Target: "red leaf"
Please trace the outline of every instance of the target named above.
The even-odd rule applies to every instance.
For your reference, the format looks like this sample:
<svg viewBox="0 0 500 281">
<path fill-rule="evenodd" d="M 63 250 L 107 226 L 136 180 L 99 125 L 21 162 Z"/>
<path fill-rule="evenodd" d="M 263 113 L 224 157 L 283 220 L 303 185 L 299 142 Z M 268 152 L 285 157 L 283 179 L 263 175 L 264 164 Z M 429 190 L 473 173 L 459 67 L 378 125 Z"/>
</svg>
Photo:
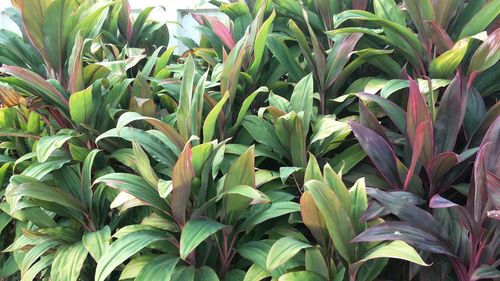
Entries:
<svg viewBox="0 0 500 281">
<path fill-rule="evenodd" d="M 425 133 L 425 138 L 424 143 L 422 149 L 422 153 L 420 158 L 425 165 L 431 160 L 434 154 L 433 131 L 432 120 L 425 102 L 423 95 L 421 94 L 417 84 L 414 80 L 409 77 L 410 93 L 407 108 L 407 130 L 407 134 L 411 144 L 413 148 L 416 137 L 416 131 L 420 123 L 428 121 L 429 122 L 428 129 Z"/>
<path fill-rule="evenodd" d="M 436 153 L 444 152 L 453 150 L 465 116 L 467 101 L 467 92 L 462 85 L 462 81 L 459 73 L 457 73 L 455 77 L 447 88 L 441 99 L 438 110 L 437 109 L 436 121 L 434 125 L 434 136 L 436 151 Z"/>
<path fill-rule="evenodd" d="M 417 161 L 421 154 L 425 139 L 425 134 L 429 125 L 430 121 L 426 121 L 419 124 L 416 131 L 416 137 L 415 141 L 413 145 L 413 150 L 411 164 L 406 177 L 404 184 L 404 189 L 407 190 L 414 172 L 417 162 Z"/>
<path fill-rule="evenodd" d="M 376 133 L 382 137 L 388 142 L 389 142 L 386 135 L 383 127 L 382 126 L 373 114 L 366 106 L 361 100 L 359 103 L 360 123 L 369 128 L 376 132 Z"/>
<path fill-rule="evenodd" d="M 427 168 L 426 168 L 429 178 L 432 183 L 435 183 L 456 165 L 459 163 L 459 157 L 456 153 L 450 152 L 445 152 L 439 154 L 433 158 L 431 160 L 428 164 Z"/>
<path fill-rule="evenodd" d="M 213 31 L 222 41 L 230 50 L 234 48 L 235 44 L 231 30 L 225 25 L 215 17 L 207 17 L 208 21 L 209 21 Z"/>
<path fill-rule="evenodd" d="M 441 54 L 453 48 L 454 44 L 453 40 L 452 40 L 448 34 L 440 25 L 435 22 L 431 21 L 427 21 L 426 24 L 430 31 L 430 36 L 432 41 L 436 47 L 439 54 Z"/>
<path fill-rule="evenodd" d="M 192 156 L 192 152 L 189 143 L 187 143 L 184 148 L 179 157 L 173 169 L 172 180 L 172 204 L 171 202 L 173 216 L 179 224 L 184 225 L 186 221 L 186 211 L 189 199 L 191 188 L 191 184 L 193 179 L 195 175 L 191 160 Z"/>
</svg>

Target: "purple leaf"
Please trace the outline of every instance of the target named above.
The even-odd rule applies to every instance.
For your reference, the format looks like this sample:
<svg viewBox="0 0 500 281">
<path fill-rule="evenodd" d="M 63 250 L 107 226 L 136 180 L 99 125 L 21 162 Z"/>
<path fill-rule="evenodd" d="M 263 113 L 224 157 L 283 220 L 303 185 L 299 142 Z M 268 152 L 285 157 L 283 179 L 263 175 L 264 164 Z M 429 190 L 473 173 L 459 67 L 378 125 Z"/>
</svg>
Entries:
<svg viewBox="0 0 500 281">
<path fill-rule="evenodd" d="M 466 109 L 467 93 L 462 85 L 462 81 L 458 72 L 455 77 L 447 88 L 441 99 L 438 110 L 437 109 L 436 121 L 434 125 L 434 136 L 436 153 L 451 151 L 453 151 L 461 127 L 463 122 Z"/>
<path fill-rule="evenodd" d="M 356 122 L 350 122 L 350 124 L 355 136 L 358 140 L 360 144 L 378 170 L 389 184 L 394 188 L 400 188 L 401 185 L 396 164 L 396 156 L 390 145 L 380 136 L 372 130 Z"/>
<path fill-rule="evenodd" d="M 429 252 L 453 255 L 449 245 L 433 234 L 424 231 L 419 227 L 406 222 L 394 221 L 388 221 L 371 227 L 354 238 L 351 242 L 367 242 L 391 240 L 401 240 L 415 247 Z"/>
</svg>

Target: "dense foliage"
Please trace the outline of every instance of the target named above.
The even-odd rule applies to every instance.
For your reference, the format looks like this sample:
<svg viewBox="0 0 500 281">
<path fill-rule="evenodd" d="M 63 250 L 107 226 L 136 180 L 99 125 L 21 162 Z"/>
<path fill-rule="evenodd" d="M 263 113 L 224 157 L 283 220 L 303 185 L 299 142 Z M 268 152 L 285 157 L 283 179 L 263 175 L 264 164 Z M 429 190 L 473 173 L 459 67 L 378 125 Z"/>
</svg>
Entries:
<svg viewBox="0 0 500 281">
<path fill-rule="evenodd" d="M 169 45 L 167 24 L 150 19 L 151 7 L 133 17 L 126 0 L 14 0 L 8 15 L 19 25 L 22 35 L 0 30 L 0 236 L 0 280 L 41 280 L 64 281 L 89 280 L 222 280 L 233 281 L 270 280 L 364 280 L 498 280 L 500 276 L 500 104 L 497 97 L 500 91 L 500 31 L 498 24 L 500 0 L 254 0 L 212 3 L 228 16 L 228 23 L 214 17 L 194 15 L 202 35 L 199 43 L 180 37 L 190 51 L 178 56 Z"/>
</svg>

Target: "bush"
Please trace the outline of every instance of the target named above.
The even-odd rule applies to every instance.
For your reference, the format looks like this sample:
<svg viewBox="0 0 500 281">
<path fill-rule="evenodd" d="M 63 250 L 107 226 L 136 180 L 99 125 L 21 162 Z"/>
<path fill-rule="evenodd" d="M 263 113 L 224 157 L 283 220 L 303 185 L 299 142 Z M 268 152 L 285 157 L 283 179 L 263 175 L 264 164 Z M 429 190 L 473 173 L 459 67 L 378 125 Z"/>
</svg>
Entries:
<svg viewBox="0 0 500 281">
<path fill-rule="evenodd" d="M 499 89 L 500 29 L 496 28 L 500 1 L 335 0 L 329 1 L 262 0 L 228 3 L 210 1 L 229 17 L 229 26 L 214 17 L 195 15 L 202 35 L 200 42 L 179 38 L 191 49 L 178 57 L 169 46 L 167 25 L 149 18 L 151 7 L 132 18 L 127 1 L 17 0 L 9 14 L 23 32 L 21 36 L 4 30 L 0 31 L 0 190 L 1 280 L 219 280 L 236 281 L 259 280 L 495 280 L 499 278 L 500 146 Z"/>
</svg>

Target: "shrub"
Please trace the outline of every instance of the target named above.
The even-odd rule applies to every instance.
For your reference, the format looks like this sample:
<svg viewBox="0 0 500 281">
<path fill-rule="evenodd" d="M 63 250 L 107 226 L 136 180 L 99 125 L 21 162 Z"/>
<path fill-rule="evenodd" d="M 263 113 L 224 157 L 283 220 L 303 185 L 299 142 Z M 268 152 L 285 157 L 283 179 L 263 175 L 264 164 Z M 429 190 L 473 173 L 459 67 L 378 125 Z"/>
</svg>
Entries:
<svg viewBox="0 0 500 281">
<path fill-rule="evenodd" d="M 496 25 L 500 1 L 416 1 L 412 0 L 334 1 L 257 0 L 229 3 L 210 1 L 229 17 L 227 24 L 213 17 L 194 15 L 202 35 L 199 43 L 179 37 L 190 49 L 179 57 L 169 45 L 166 24 L 149 19 L 152 8 L 145 9 L 134 19 L 129 13 L 128 1 L 16 0 L 9 14 L 20 27 L 22 35 L 0 30 L 0 193 L 0 233 L 3 251 L 0 257 L 0 279 L 5 280 L 355 280 L 495 280 L 499 278 L 499 144 L 500 127 L 498 93 L 499 30 Z"/>
</svg>

